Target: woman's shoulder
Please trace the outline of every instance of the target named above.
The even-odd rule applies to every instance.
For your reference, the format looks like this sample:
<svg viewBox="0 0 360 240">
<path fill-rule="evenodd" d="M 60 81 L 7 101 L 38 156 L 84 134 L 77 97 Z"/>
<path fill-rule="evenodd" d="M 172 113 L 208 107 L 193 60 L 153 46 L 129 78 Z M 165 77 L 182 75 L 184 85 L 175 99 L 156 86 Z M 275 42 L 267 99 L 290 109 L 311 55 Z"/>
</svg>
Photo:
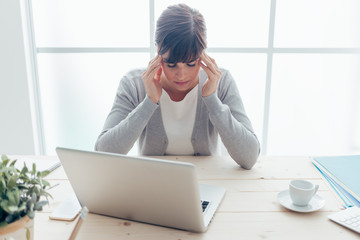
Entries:
<svg viewBox="0 0 360 240">
<path fill-rule="evenodd" d="M 222 74 L 222 78 L 227 79 L 232 79 L 232 77 L 230 71 L 230 70 L 223 68 L 218 68 L 221 70 Z"/>
<path fill-rule="evenodd" d="M 231 92 L 236 91 L 235 88 L 237 88 L 236 83 L 233 77 L 230 72 L 230 70 L 224 68 L 220 68 L 220 69 L 222 73 L 221 79 L 220 79 L 218 87 L 218 93 L 221 98 L 230 93 Z"/>
<path fill-rule="evenodd" d="M 132 80 L 142 80 L 142 75 L 144 71 L 145 73 L 146 68 L 137 68 L 133 69 L 129 71 L 125 74 L 123 78 L 126 78 Z"/>
<path fill-rule="evenodd" d="M 122 77 L 118 86 L 117 94 L 120 95 L 124 94 L 128 96 L 132 96 L 137 98 L 138 99 L 144 98 L 145 96 L 145 87 L 142 78 L 142 76 L 143 72 L 147 69 L 143 68 L 137 68 L 129 71 L 125 74 Z"/>
<path fill-rule="evenodd" d="M 143 68 L 135 68 L 137 69 L 133 69 L 124 74 L 120 81 L 120 86 L 132 86 L 130 87 L 138 86 L 142 86 L 143 84 L 142 76 L 143 72 L 147 69 Z"/>
<path fill-rule="evenodd" d="M 234 80 L 230 72 L 231 71 L 225 68 L 218 68 L 221 70 L 222 74 L 221 79 L 219 83 L 219 88 L 224 87 L 229 87 Z"/>
</svg>

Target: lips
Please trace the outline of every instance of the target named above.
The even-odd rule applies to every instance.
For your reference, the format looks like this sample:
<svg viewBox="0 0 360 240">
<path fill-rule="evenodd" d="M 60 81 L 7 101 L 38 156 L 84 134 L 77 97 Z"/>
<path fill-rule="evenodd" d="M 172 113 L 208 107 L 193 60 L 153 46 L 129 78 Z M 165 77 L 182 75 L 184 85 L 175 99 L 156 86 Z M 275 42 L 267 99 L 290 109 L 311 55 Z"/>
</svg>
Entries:
<svg viewBox="0 0 360 240">
<path fill-rule="evenodd" d="M 185 81 L 181 82 L 176 82 L 174 83 L 180 86 L 183 86 L 189 83 L 191 81 Z"/>
</svg>

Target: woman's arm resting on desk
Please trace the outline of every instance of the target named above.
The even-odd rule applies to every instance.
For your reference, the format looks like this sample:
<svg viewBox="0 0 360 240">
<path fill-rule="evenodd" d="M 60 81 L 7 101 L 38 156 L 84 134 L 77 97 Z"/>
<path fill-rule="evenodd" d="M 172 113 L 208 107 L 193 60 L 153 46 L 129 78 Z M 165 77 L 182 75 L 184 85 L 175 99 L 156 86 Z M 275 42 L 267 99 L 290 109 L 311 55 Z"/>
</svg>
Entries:
<svg viewBox="0 0 360 240">
<path fill-rule="evenodd" d="M 218 92 L 207 97 L 203 98 L 206 105 L 209 111 L 209 116 L 212 123 L 219 132 L 221 138 L 231 157 L 242 167 L 246 169 L 251 169 L 256 162 L 260 151 L 260 146 L 257 138 L 252 128 L 250 121 L 246 115 L 243 104 L 236 85 L 229 72 L 224 71 L 223 76 L 219 85 Z"/>
</svg>

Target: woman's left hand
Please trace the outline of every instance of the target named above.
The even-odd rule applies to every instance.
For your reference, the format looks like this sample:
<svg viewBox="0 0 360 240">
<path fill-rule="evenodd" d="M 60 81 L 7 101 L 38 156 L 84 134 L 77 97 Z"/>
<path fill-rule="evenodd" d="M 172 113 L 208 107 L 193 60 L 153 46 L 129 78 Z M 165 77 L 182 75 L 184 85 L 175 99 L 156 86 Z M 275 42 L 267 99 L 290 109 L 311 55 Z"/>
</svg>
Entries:
<svg viewBox="0 0 360 240">
<path fill-rule="evenodd" d="M 203 52 L 200 57 L 200 65 L 204 70 L 206 73 L 208 77 L 208 79 L 205 83 L 202 89 L 202 96 L 205 97 L 209 96 L 215 92 L 216 92 L 222 73 L 221 71 L 218 67 L 214 59 L 210 57 L 203 50 Z"/>
</svg>

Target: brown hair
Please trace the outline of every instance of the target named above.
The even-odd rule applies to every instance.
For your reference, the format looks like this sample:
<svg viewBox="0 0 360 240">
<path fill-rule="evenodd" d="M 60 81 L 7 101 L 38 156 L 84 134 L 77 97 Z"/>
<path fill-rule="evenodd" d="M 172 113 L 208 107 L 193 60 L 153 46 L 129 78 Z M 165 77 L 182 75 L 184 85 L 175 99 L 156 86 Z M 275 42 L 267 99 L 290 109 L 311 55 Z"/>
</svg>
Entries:
<svg viewBox="0 0 360 240">
<path fill-rule="evenodd" d="M 179 4 L 170 6 L 162 13 L 157 22 L 157 27 L 155 35 L 155 39 L 158 49 L 158 54 L 162 55 L 169 51 L 169 56 L 166 62 L 173 63 L 180 62 L 185 63 L 190 62 L 198 58 L 206 47 L 206 28 L 203 16 L 195 9 L 193 9 L 184 4 Z"/>
</svg>

